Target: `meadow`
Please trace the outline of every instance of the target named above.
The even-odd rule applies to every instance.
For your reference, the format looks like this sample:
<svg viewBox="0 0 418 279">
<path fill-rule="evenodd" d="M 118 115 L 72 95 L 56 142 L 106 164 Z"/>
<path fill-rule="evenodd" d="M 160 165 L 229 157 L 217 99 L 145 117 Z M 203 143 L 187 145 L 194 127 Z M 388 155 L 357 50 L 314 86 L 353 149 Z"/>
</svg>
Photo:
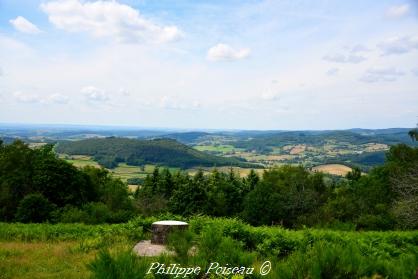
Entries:
<svg viewBox="0 0 418 279">
<path fill-rule="evenodd" d="M 152 174 L 156 166 L 152 164 L 146 164 L 142 166 L 132 166 L 125 163 L 119 163 L 118 166 L 112 169 L 109 169 L 113 176 L 120 179 L 124 182 L 130 182 L 127 180 L 136 178 L 143 179 L 148 175 Z M 213 171 L 215 168 L 221 172 L 228 173 L 232 169 L 234 173 L 241 177 L 244 177 L 248 175 L 251 169 L 249 168 L 235 167 L 212 167 L 190 168 L 182 170 L 192 175 L 196 173 L 201 169 L 206 175 Z M 91 156 L 81 155 L 72 155 L 60 154 L 59 157 L 79 168 L 82 168 L 86 166 L 101 167 L 97 162 L 93 160 Z M 173 173 L 181 170 L 180 168 L 170 167 L 169 170 Z M 264 169 L 255 169 L 256 172 L 261 175 Z"/>
<path fill-rule="evenodd" d="M 189 231 L 171 237 L 170 246 L 178 256 L 149 258 L 139 257 L 130 252 L 136 242 L 150 238 L 149 230 L 152 223 L 159 219 L 178 219 L 178 216 L 159 216 L 146 218 L 138 217 L 125 224 L 107 225 L 59 224 L 33 224 L 1 223 L 0 228 L 0 278 L 144 278 L 151 261 L 159 261 L 206 267 L 209 262 L 215 260 L 223 264 L 236 264 L 254 267 L 256 272 L 247 278 L 413 278 L 418 264 L 418 231 L 411 231 L 362 232 L 314 229 L 290 230 L 279 227 L 254 227 L 235 219 L 196 216 L 185 219 L 190 225 Z M 262 263 L 267 260 L 271 261 L 273 270 L 266 276 L 261 276 L 257 273 Z M 198 253 L 193 256 L 181 253 L 192 246 L 198 247 Z M 214 276 L 210 278 L 245 278 L 238 276 Z M 149 276 L 148 278 L 165 278 L 167 277 Z"/>
<path fill-rule="evenodd" d="M 352 170 L 351 168 L 344 165 L 338 164 L 327 164 L 325 165 L 320 165 L 312 168 L 313 171 L 315 171 L 327 173 L 334 175 L 341 176 L 345 176 Z"/>
</svg>

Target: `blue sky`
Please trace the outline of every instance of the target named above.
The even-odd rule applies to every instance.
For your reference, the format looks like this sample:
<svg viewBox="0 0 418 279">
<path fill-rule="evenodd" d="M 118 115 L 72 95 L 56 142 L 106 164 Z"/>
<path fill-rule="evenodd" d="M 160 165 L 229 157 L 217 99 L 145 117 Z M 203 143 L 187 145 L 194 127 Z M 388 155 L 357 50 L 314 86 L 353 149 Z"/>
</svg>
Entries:
<svg viewBox="0 0 418 279">
<path fill-rule="evenodd" d="M 162 1 L 130 0 L 125 1 L 41 0 L 0 0 L 0 122 L 27 123 L 122 125 L 149 127 L 236 129 L 324 129 L 406 127 L 416 126 L 418 113 L 418 6 L 416 1 L 409 0 L 383 1 L 307 1 Z"/>
</svg>

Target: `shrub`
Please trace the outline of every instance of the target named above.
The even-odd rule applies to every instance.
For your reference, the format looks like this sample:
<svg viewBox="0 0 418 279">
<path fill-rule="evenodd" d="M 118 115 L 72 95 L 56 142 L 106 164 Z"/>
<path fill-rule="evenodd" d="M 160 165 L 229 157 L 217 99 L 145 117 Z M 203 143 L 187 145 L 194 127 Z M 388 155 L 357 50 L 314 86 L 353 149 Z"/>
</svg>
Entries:
<svg viewBox="0 0 418 279">
<path fill-rule="evenodd" d="M 82 210 L 82 209 L 71 206 L 66 206 L 61 210 L 59 214 L 58 221 L 64 223 L 85 223 L 86 220 L 88 220 L 88 216 L 87 212 Z"/>
<path fill-rule="evenodd" d="M 112 279 L 116 278 L 121 279 L 132 279 L 155 278 L 153 277 L 147 277 L 146 273 L 148 270 L 151 263 L 150 261 L 143 258 L 139 258 L 130 251 L 120 253 L 113 257 L 108 251 L 101 251 L 93 262 L 88 265 L 89 268 L 92 272 L 92 278 L 101 279 Z"/>
<path fill-rule="evenodd" d="M 173 251 L 174 251 L 176 255 L 176 259 L 177 259 L 182 263 L 187 263 L 188 257 L 192 247 L 193 247 L 195 235 L 189 230 L 176 230 L 171 233 L 170 234 L 168 238 L 168 248 Z"/>
<path fill-rule="evenodd" d="M 55 205 L 48 201 L 43 195 L 37 193 L 35 194 L 30 194 L 25 196 L 19 203 L 15 217 L 17 221 L 25 223 L 39 223 L 47 221 L 51 218 L 51 212 L 55 209 Z"/>
<path fill-rule="evenodd" d="M 105 223 L 109 220 L 111 215 L 111 211 L 109 209 L 104 203 L 98 202 L 92 202 L 83 206 L 83 210 L 88 213 L 87 214 L 88 218 L 85 222 L 87 224 L 98 224 Z"/>
<path fill-rule="evenodd" d="M 300 249 L 284 260 L 278 265 L 275 271 L 277 278 L 289 279 L 298 278 L 327 279 L 326 278 L 393 278 L 402 279 L 413 278 L 415 273 L 415 268 L 416 258 L 412 255 L 403 255 L 399 258 L 391 259 L 364 254 L 358 247 L 352 244 L 346 245 L 329 243 L 321 241 L 306 249 Z"/>
</svg>

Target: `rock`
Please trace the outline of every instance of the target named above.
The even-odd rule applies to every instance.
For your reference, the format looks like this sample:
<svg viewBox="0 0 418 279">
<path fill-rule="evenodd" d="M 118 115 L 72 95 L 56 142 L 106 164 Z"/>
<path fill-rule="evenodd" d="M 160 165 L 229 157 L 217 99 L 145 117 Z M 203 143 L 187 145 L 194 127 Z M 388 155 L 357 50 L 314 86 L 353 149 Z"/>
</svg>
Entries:
<svg viewBox="0 0 418 279">
<path fill-rule="evenodd" d="M 151 243 L 154 244 L 166 244 L 167 242 L 167 238 L 169 233 L 175 230 L 184 230 L 188 228 L 188 223 L 179 221 L 165 220 L 166 221 L 162 221 L 154 222 L 151 226 L 152 232 L 152 236 Z"/>
<path fill-rule="evenodd" d="M 137 255 L 142 256 L 152 257 L 159 256 L 163 254 L 171 255 L 175 255 L 173 251 L 169 251 L 164 245 L 152 244 L 150 240 L 145 240 L 138 243 L 134 246 L 133 250 Z"/>
</svg>

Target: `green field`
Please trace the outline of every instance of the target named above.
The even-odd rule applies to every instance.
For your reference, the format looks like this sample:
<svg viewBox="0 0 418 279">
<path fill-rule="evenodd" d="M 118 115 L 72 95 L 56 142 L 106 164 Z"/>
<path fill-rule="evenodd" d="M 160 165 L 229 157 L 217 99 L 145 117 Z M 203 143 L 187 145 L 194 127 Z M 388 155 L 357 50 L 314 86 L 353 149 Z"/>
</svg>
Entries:
<svg viewBox="0 0 418 279">
<path fill-rule="evenodd" d="M 148 164 L 143 167 L 135 166 L 130 166 L 125 163 L 120 163 L 116 168 L 108 170 L 115 176 L 125 182 L 130 178 L 145 178 L 147 174 L 152 173 L 155 167 L 154 165 L 150 165 Z M 86 166 L 101 167 L 100 165 L 89 156 L 83 155 L 72 155 L 60 154 L 59 157 L 63 159 L 77 167 L 81 168 Z"/>
<path fill-rule="evenodd" d="M 235 148 L 231 145 L 221 145 L 216 144 L 212 145 L 198 145 L 194 146 L 194 148 L 200 151 L 205 151 L 221 153 L 229 153 L 241 150 L 242 149 L 236 148 Z"/>
<path fill-rule="evenodd" d="M 119 163 L 117 167 L 109 170 L 114 176 L 120 179 L 125 182 L 131 178 L 145 178 L 147 174 L 151 174 L 154 170 L 156 166 L 151 164 L 147 164 L 144 166 L 131 166 L 124 163 Z M 82 167 L 89 166 L 100 167 L 100 165 L 96 162 L 89 156 L 81 155 L 70 155 L 60 154 L 60 158 L 64 159 L 77 167 Z M 217 169 L 222 172 L 229 172 L 231 168 L 236 174 L 242 177 L 246 176 L 250 172 L 250 168 L 232 167 L 217 167 Z M 201 168 L 192 168 L 183 170 L 190 174 L 195 174 L 198 170 L 203 170 L 206 175 L 216 168 L 206 167 Z M 170 167 L 172 168 L 167 168 L 173 173 L 182 170 L 179 168 Z M 255 169 L 260 175 L 264 170 L 262 169 Z"/>
<path fill-rule="evenodd" d="M 89 156 L 81 155 L 72 155 L 60 154 L 59 157 L 66 160 L 68 162 L 73 164 L 74 166 L 82 168 L 83 167 L 87 166 L 100 167 L 100 165 Z"/>
<path fill-rule="evenodd" d="M 193 244 L 201 248 L 197 255 L 184 258 L 171 257 L 161 258 L 144 258 L 131 255 L 129 252 L 138 241 L 150 238 L 149 230 L 152 222 L 159 219 L 178 218 L 174 216 L 137 218 L 125 224 L 109 225 L 57 224 L 0 224 L 0 278 L 88 278 L 94 274 L 96 278 L 145 278 L 141 266 L 149 266 L 151 261 L 162 260 L 167 263 L 176 263 L 206 265 L 211 259 L 225 264 L 226 262 L 259 268 L 262 261 L 269 260 L 272 264 L 272 271 L 265 277 L 248 277 L 252 278 L 375 278 L 393 278 L 400 279 L 414 278 L 418 260 L 418 231 L 359 232 L 306 229 L 302 230 L 289 230 L 278 227 L 253 227 L 234 219 L 199 217 L 193 217 L 189 220 L 191 236 L 197 240 Z M 215 259 L 202 252 L 208 249 L 214 252 Z M 112 277 L 104 277 L 103 273 L 112 274 Z M 95 263 L 94 268 L 89 268 L 91 263 Z"/>
</svg>

